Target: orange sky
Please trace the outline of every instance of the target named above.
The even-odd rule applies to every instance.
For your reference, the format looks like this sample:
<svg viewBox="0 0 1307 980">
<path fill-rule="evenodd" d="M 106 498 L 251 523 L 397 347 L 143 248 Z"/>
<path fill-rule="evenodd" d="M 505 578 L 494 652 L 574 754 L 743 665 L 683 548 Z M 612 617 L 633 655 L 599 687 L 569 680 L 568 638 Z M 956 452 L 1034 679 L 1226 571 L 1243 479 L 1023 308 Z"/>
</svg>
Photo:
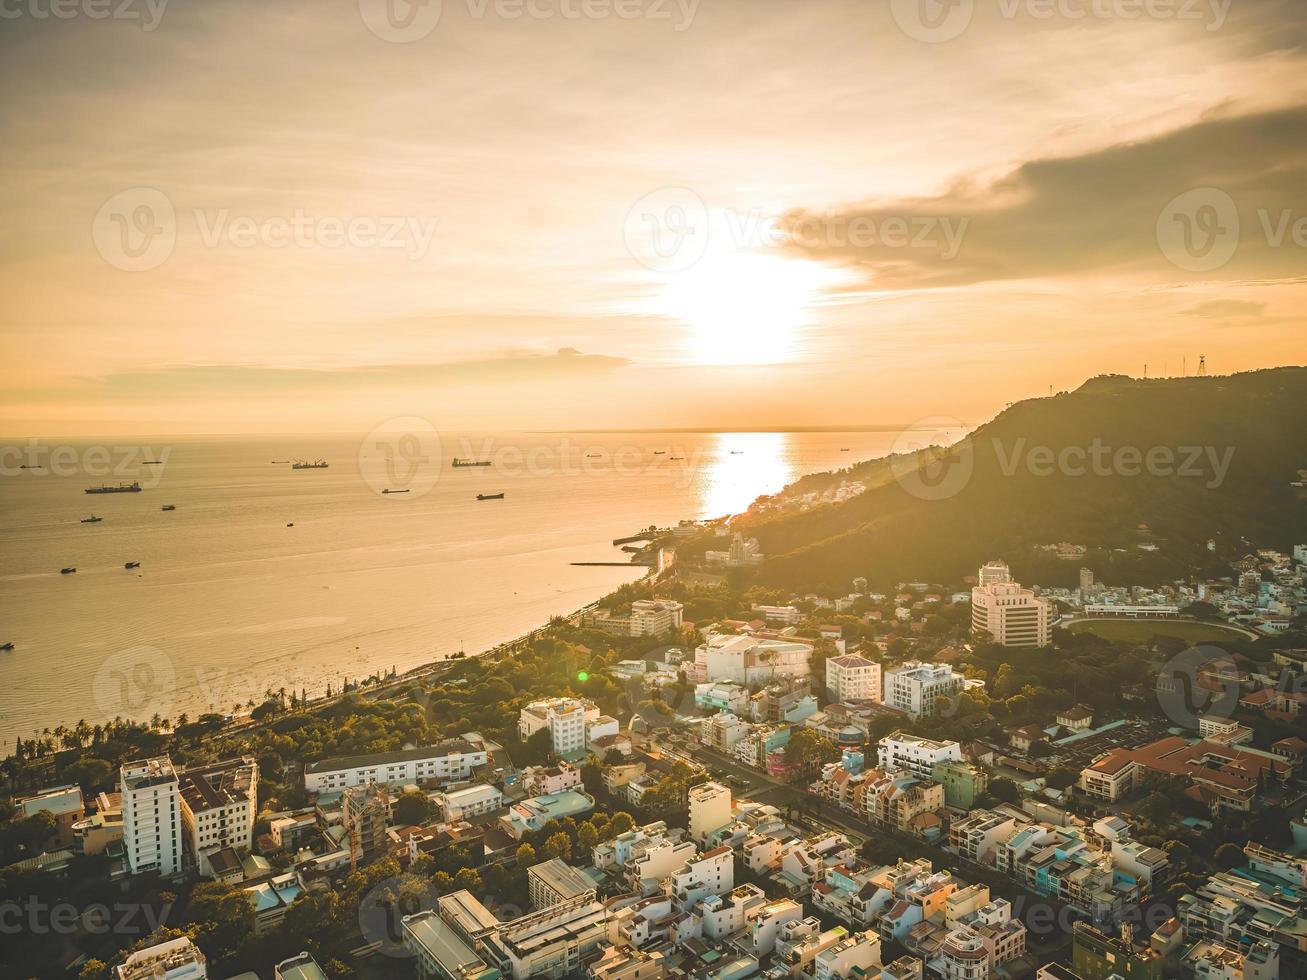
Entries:
<svg viewBox="0 0 1307 980">
<path fill-rule="evenodd" d="M 1204 353 L 1213 373 L 1307 361 L 1307 6 L 1291 0 L 1175 4 L 1173 16 L 1130 18 L 1108 0 L 1060 0 L 1048 19 L 1028 0 L 964 0 L 932 35 L 912 19 L 915 1 L 643 0 L 449 0 L 410 8 L 405 0 L 212 0 L 201 5 L 129 0 L 137 19 L 39 16 L 49 6 L 30 0 L 0 30 L 4 167 L 0 172 L 0 350 L 7 368 L 0 423 L 6 435 L 368 430 L 391 416 L 425 416 L 442 428 L 797 426 L 906 422 L 940 414 L 979 422 L 1012 401 L 1109 371 L 1175 375 Z"/>
</svg>

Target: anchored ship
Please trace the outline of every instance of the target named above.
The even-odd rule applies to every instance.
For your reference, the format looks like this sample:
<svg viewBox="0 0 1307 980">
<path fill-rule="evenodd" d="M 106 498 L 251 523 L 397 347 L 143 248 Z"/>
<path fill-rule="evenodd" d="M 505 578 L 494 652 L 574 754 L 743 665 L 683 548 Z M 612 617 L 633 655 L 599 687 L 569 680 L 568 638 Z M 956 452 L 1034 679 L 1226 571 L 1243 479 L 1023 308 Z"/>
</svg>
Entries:
<svg viewBox="0 0 1307 980">
<path fill-rule="evenodd" d="M 295 461 L 292 465 L 292 470 L 315 469 L 327 469 L 329 465 L 325 460 L 319 459 L 312 462 L 301 460 Z"/>
<path fill-rule="evenodd" d="M 478 494 L 476 498 L 479 501 L 504 499 L 505 495 L 504 491 L 499 493 L 491 494 Z"/>
<path fill-rule="evenodd" d="M 84 493 L 89 494 L 130 493 L 141 492 L 142 488 L 139 483 L 134 481 L 132 484 L 119 484 L 115 486 L 105 485 L 97 487 L 86 488 Z"/>
<path fill-rule="evenodd" d="M 452 467 L 456 468 L 467 467 L 488 467 L 492 463 L 488 461 L 481 461 L 463 458 L 455 457 L 452 462 Z"/>
</svg>

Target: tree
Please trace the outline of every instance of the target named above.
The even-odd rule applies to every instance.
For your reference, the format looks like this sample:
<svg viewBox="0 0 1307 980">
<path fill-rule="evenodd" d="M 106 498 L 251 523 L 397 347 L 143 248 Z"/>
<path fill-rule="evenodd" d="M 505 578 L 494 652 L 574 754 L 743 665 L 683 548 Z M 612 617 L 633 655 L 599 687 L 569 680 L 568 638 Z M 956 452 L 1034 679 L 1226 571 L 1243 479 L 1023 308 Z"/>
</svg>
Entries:
<svg viewBox="0 0 1307 980">
<path fill-rule="evenodd" d="M 1001 802 L 1016 803 L 1020 798 L 1020 794 L 1016 785 L 1011 779 L 1004 777 L 998 777 L 990 781 L 988 788 L 989 793 Z"/>
<path fill-rule="evenodd" d="M 568 859 L 571 855 L 572 841 L 566 833 L 560 832 L 549 837 L 544 846 L 544 856 L 546 860 L 556 858 Z"/>
<path fill-rule="evenodd" d="M 578 846 L 588 852 L 598 843 L 599 836 L 593 823 L 587 821 L 582 823 L 578 829 L 577 840 Z"/>
<path fill-rule="evenodd" d="M 421 825 L 429 818 L 434 809 L 434 803 L 423 793 L 407 793 L 402 795 L 394 805 L 393 814 L 394 822 L 399 825 Z"/>
<path fill-rule="evenodd" d="M 1227 871 L 1242 863 L 1244 856 L 1241 848 L 1232 843 L 1225 843 L 1216 849 L 1214 859 L 1218 867 Z"/>
<path fill-rule="evenodd" d="M 79 980 L 107 980 L 109 966 L 100 960 L 92 958 L 85 961 L 78 975 Z"/>
<path fill-rule="evenodd" d="M 530 867 L 537 863 L 537 854 L 535 848 L 529 843 L 523 843 L 518 848 L 516 852 L 516 864 L 519 869 L 525 869 Z"/>
<path fill-rule="evenodd" d="M 248 936 L 253 935 L 255 923 L 255 911 L 244 891 L 224 882 L 199 882 L 193 890 L 187 913 L 187 923 L 194 926 L 194 940 L 211 959 L 224 960 L 232 956 Z"/>
<path fill-rule="evenodd" d="M 481 888 L 482 882 L 477 870 L 468 866 L 459 870 L 454 877 L 454 881 L 458 888 L 466 890 L 470 892 L 476 892 Z"/>
<path fill-rule="evenodd" d="M 630 814 L 624 811 L 618 811 L 612 818 L 609 828 L 609 834 L 612 836 L 618 836 L 631 830 L 634 825 L 634 820 Z"/>
<path fill-rule="evenodd" d="M 75 761 L 64 769 L 64 777 L 82 788 L 84 793 L 88 795 L 108 786 L 114 770 L 110 763 L 102 759 L 91 757 L 87 757 Z"/>
<path fill-rule="evenodd" d="M 1150 793 L 1136 806 L 1135 811 L 1138 815 L 1148 820 L 1154 824 L 1163 824 L 1171 810 L 1171 804 L 1167 796 L 1160 792 L 1155 791 Z"/>
<path fill-rule="evenodd" d="M 455 879 L 445 871 L 437 871 L 432 877 L 432 882 L 438 893 L 442 895 L 447 894 L 455 889 Z"/>
</svg>

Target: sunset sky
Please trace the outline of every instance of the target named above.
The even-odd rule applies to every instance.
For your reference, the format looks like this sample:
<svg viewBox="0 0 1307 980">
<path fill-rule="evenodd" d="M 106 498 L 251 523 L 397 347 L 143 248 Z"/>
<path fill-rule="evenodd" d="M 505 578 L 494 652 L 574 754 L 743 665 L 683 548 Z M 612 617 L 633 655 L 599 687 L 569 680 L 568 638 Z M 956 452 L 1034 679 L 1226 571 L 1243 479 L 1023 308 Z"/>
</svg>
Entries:
<svg viewBox="0 0 1307 980">
<path fill-rule="evenodd" d="M 1307 5 L 1300 0 L 1172 0 L 1148 17 L 1133 0 L 1058 0 L 979 0 L 912 19 L 917 0 L 534 0 L 534 15 L 512 0 L 450 0 L 420 9 L 387 0 L 127 0 L 137 19 L 44 16 L 49 0 L 20 0 L 0 23 L 3 238 L 0 242 L 0 425 L 8 435 L 365 431 L 392 416 L 424 416 L 443 429 L 796 426 L 897 423 L 943 414 L 980 422 L 1011 401 L 1073 386 L 1099 372 L 1192 374 L 1202 353 L 1212 373 L 1307 361 Z"/>
</svg>

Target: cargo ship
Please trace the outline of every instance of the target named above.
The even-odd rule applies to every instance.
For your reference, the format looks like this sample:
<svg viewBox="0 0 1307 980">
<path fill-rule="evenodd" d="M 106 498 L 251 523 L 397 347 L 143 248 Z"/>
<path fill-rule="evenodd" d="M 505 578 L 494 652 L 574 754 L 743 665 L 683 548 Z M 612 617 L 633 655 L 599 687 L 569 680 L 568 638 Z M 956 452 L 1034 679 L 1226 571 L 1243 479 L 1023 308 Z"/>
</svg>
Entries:
<svg viewBox="0 0 1307 980">
<path fill-rule="evenodd" d="M 103 519 L 98 516 L 92 515 L 85 518 L 81 519 L 81 523 L 85 524 L 100 523 Z"/>
<path fill-rule="evenodd" d="M 490 494 L 478 494 L 476 498 L 479 501 L 505 499 L 505 493 L 501 492 L 500 493 Z"/>
<path fill-rule="evenodd" d="M 141 492 L 142 488 L 139 483 L 134 481 L 132 484 L 119 484 L 115 486 L 104 485 L 97 487 L 86 488 L 85 493 L 90 494 L 131 493 Z"/>
<path fill-rule="evenodd" d="M 292 470 L 317 469 L 327 469 L 329 465 L 325 460 L 319 459 L 312 462 L 301 460 L 295 461 L 292 465 Z"/>
<path fill-rule="evenodd" d="M 456 457 L 452 461 L 452 467 L 456 468 L 469 467 L 488 467 L 492 463 L 488 461 L 481 461 Z"/>
</svg>

